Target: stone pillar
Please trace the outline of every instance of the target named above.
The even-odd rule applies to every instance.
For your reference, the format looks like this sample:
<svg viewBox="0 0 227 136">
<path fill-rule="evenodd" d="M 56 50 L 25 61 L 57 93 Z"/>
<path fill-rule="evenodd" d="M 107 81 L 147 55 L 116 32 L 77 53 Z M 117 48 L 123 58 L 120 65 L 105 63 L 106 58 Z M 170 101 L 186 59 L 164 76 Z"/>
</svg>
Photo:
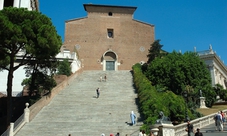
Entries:
<svg viewBox="0 0 227 136">
<path fill-rule="evenodd" d="M 24 104 L 26 105 L 26 108 L 24 110 L 24 119 L 27 124 L 29 121 L 30 111 L 28 107 L 29 105 L 29 103 Z"/>
<path fill-rule="evenodd" d="M 207 108 L 205 104 L 205 97 L 200 97 L 200 108 Z"/>
<path fill-rule="evenodd" d="M 155 134 L 156 132 L 157 136 L 175 136 L 175 130 L 173 125 L 169 123 L 165 124 L 166 123 L 162 123 L 160 124 L 156 124 L 152 127 L 151 131 Z M 158 132 L 157 130 L 158 127 Z"/>
<path fill-rule="evenodd" d="M 209 64 L 209 70 L 211 75 L 212 81 L 212 87 L 214 87 L 216 82 L 216 73 L 215 75 L 216 71 L 213 64 Z"/>
<path fill-rule="evenodd" d="M 0 10 L 2 10 L 4 6 L 4 0 L 0 0 Z"/>
<path fill-rule="evenodd" d="M 155 127 L 151 129 L 151 132 L 155 135 L 153 136 L 158 136 L 159 128 Z"/>
<path fill-rule="evenodd" d="M 14 127 L 14 123 L 10 123 L 10 125 L 9 136 L 13 136 L 14 135 L 13 131 Z"/>
<path fill-rule="evenodd" d="M 20 0 L 14 0 L 13 4 L 13 8 L 14 7 L 20 8 Z"/>
</svg>

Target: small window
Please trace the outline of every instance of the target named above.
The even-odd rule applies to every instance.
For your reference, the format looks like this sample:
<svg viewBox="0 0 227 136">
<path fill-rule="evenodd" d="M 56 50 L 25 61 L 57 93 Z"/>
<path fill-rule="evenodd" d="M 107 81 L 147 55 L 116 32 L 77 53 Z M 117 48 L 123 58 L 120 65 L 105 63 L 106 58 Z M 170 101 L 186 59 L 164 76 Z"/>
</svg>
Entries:
<svg viewBox="0 0 227 136">
<path fill-rule="evenodd" d="M 108 37 L 109 38 L 113 38 L 114 36 L 113 29 L 107 29 Z"/>
<path fill-rule="evenodd" d="M 108 15 L 111 16 L 113 15 L 112 12 L 109 12 Z"/>
</svg>

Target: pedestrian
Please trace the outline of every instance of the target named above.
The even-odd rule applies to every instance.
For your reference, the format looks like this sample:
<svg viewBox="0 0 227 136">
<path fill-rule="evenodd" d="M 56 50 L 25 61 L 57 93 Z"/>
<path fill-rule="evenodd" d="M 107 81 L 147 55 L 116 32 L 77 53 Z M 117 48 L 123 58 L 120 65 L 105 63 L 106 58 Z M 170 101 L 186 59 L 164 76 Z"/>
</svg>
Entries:
<svg viewBox="0 0 227 136">
<path fill-rule="evenodd" d="M 213 120 L 214 118 L 216 130 L 218 130 L 217 123 L 217 115 L 219 114 L 215 114 Z"/>
<path fill-rule="evenodd" d="M 222 110 L 221 112 L 222 118 L 222 123 L 224 127 L 224 123 L 226 122 L 226 115 Z"/>
<path fill-rule="evenodd" d="M 105 83 L 107 79 L 106 73 L 104 77 Z"/>
<path fill-rule="evenodd" d="M 102 82 L 102 76 L 100 76 L 100 82 Z"/>
<path fill-rule="evenodd" d="M 187 128 L 185 130 L 187 131 L 188 135 L 189 136 L 193 136 L 194 132 L 193 123 L 192 125 L 188 119 L 187 124 Z"/>
<path fill-rule="evenodd" d="M 100 89 L 98 87 L 96 90 L 97 96 L 98 99 L 100 94 Z"/>
<path fill-rule="evenodd" d="M 102 132 L 101 136 L 105 136 L 104 132 L 103 134 Z"/>
<path fill-rule="evenodd" d="M 203 136 L 203 134 L 201 133 L 199 128 L 197 128 L 197 133 L 196 131 L 195 136 Z"/>
<path fill-rule="evenodd" d="M 149 136 L 154 136 L 154 135 L 151 131 Z"/>
<path fill-rule="evenodd" d="M 138 136 L 143 136 L 142 131 L 141 129 Z"/>
<path fill-rule="evenodd" d="M 147 136 L 144 130 L 142 132 L 142 136 Z"/>
<path fill-rule="evenodd" d="M 119 131 L 115 136 L 120 136 L 120 135 Z"/>
<path fill-rule="evenodd" d="M 136 120 L 136 116 L 133 111 L 131 111 L 130 116 L 132 124 L 133 125 L 137 124 L 136 123 L 135 118 Z"/>
<path fill-rule="evenodd" d="M 217 126 L 218 131 L 223 131 L 222 117 L 221 113 L 219 111 L 216 118 Z"/>
</svg>

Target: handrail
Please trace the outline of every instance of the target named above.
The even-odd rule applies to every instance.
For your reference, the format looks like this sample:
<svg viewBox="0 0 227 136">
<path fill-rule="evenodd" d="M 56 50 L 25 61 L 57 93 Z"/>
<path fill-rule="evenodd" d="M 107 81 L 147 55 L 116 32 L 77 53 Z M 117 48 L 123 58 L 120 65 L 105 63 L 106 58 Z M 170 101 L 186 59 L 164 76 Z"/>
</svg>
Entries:
<svg viewBox="0 0 227 136">
<path fill-rule="evenodd" d="M 14 130 L 16 130 L 24 121 L 24 112 L 14 123 Z"/>
<path fill-rule="evenodd" d="M 191 121 L 192 125 L 193 123 L 194 128 L 202 128 L 214 123 L 215 122 L 213 118 L 215 117 L 213 116 L 217 113 L 214 113 L 209 115 L 196 119 Z M 183 136 L 187 134 L 187 132 L 185 131 L 187 123 L 182 123 L 184 124 L 181 124 L 174 126 L 175 132 L 175 136 Z M 227 112 L 227 108 L 226 110 L 223 110 L 223 112 Z"/>
</svg>

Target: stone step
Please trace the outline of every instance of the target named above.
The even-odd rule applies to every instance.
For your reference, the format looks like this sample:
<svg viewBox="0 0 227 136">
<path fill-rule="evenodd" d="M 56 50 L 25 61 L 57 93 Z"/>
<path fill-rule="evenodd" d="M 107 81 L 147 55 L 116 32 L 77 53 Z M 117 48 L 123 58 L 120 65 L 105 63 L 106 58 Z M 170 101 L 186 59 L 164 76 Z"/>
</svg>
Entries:
<svg viewBox="0 0 227 136">
<path fill-rule="evenodd" d="M 104 132 L 107 136 L 111 133 L 115 134 L 119 131 L 122 136 L 128 134 L 133 136 L 137 136 L 142 123 L 141 121 L 138 121 L 138 125 L 134 126 L 130 126 L 130 112 L 134 111 L 137 116 L 137 119 L 140 120 L 140 117 L 136 103 L 137 95 L 133 87 L 132 76 L 130 71 L 85 71 L 80 75 L 74 79 L 73 83 L 68 86 L 57 95 L 53 99 L 50 104 L 44 107 L 31 122 L 26 124 L 16 135 L 17 136 L 31 135 L 36 136 L 51 136 L 55 135 L 60 136 L 67 136 L 69 133 L 76 136 L 99 136 Z M 107 80 L 105 83 L 104 81 L 100 82 L 99 77 L 107 74 Z M 96 89 L 98 87 L 101 89 L 99 98 L 96 98 Z"/>
</svg>

